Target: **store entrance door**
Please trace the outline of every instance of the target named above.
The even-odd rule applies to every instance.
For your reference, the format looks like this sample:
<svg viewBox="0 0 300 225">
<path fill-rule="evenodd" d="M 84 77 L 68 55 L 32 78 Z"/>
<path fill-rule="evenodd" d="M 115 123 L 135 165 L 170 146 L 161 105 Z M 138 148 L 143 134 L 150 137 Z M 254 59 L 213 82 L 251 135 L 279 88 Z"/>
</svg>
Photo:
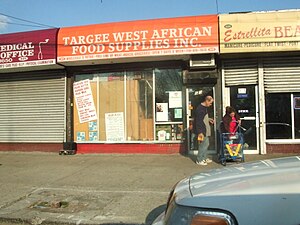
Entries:
<svg viewBox="0 0 300 225">
<path fill-rule="evenodd" d="M 234 107 L 241 118 L 241 126 L 246 129 L 242 132 L 244 133 L 245 151 L 244 149 L 245 154 L 258 154 L 259 152 L 258 148 L 259 138 L 258 136 L 259 132 L 259 127 L 258 98 L 258 94 L 257 85 L 250 85 L 248 86 L 236 86 L 230 87 L 230 106 Z"/>
<path fill-rule="evenodd" d="M 213 97 L 214 97 L 215 93 L 215 89 L 214 86 L 191 86 L 186 88 L 186 114 L 187 128 L 186 126 L 187 134 L 187 146 L 189 154 L 197 154 L 198 150 L 196 137 L 193 133 L 193 129 L 192 128 L 193 124 L 194 116 L 197 106 L 201 103 L 205 96 L 209 95 Z M 216 125 L 212 125 L 211 129 L 212 133 L 208 143 L 210 143 L 208 151 L 209 154 L 216 154 L 216 146 L 217 142 L 216 135 Z M 208 109 L 209 118 L 213 118 L 216 122 L 215 117 L 215 103 L 210 107 Z"/>
</svg>

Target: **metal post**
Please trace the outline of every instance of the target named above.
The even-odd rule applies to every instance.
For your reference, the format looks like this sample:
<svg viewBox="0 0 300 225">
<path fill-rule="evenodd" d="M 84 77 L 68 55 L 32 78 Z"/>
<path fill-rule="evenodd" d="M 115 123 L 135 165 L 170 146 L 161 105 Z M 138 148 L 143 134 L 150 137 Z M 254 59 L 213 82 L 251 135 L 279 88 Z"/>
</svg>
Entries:
<svg viewBox="0 0 300 225">
<path fill-rule="evenodd" d="M 65 141 L 63 146 L 63 150 L 58 153 L 63 154 L 74 154 L 75 152 L 74 134 L 73 136 L 74 129 L 73 118 L 73 90 L 74 76 L 69 73 L 67 69 L 66 71 L 66 88 L 65 95 L 66 99 L 65 110 L 66 114 L 65 121 L 65 130 L 66 128 L 65 135 Z"/>
<path fill-rule="evenodd" d="M 264 81 L 264 77 L 263 64 L 261 60 L 258 63 L 258 103 L 257 101 L 259 109 L 258 111 L 259 127 L 259 134 L 258 132 L 259 139 L 258 137 L 259 142 L 260 154 L 266 154 L 266 133 L 265 114 L 265 98 Z"/>
<path fill-rule="evenodd" d="M 153 132 L 154 142 L 156 139 L 156 107 L 155 102 L 156 86 L 155 88 L 156 83 L 155 68 L 153 70 L 153 100 L 152 98 L 153 104 Z"/>
</svg>

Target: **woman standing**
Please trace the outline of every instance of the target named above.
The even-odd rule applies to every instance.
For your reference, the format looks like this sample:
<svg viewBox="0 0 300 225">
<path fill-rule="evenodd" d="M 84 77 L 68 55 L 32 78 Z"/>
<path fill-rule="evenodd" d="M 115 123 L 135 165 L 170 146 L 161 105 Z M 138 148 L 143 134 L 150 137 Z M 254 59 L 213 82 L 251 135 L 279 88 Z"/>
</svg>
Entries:
<svg viewBox="0 0 300 225">
<path fill-rule="evenodd" d="M 240 117 L 236 112 L 236 111 L 233 107 L 229 106 L 227 106 L 226 109 L 226 113 L 223 117 L 222 120 L 221 129 L 222 133 L 234 133 L 237 131 L 238 125 L 240 125 L 241 122 Z"/>
</svg>

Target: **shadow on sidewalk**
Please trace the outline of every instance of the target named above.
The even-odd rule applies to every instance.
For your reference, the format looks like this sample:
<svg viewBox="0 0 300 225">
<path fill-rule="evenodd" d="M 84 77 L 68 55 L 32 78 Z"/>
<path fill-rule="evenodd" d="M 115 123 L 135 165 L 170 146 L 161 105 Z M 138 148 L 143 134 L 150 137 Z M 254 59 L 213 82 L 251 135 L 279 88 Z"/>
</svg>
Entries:
<svg viewBox="0 0 300 225">
<path fill-rule="evenodd" d="M 146 218 L 145 225 L 151 225 L 158 216 L 165 211 L 166 208 L 166 204 L 159 206 L 151 211 Z"/>
</svg>

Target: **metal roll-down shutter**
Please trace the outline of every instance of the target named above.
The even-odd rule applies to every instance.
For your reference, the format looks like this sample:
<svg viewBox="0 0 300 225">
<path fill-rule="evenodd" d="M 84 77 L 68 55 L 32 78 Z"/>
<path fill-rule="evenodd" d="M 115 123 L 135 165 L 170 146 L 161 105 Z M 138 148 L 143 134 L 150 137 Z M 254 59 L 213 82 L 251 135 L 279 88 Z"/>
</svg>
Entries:
<svg viewBox="0 0 300 225">
<path fill-rule="evenodd" d="M 251 85 L 259 83 L 258 82 L 258 64 L 257 60 L 253 59 L 233 59 L 231 60 L 224 60 L 223 65 L 224 76 L 225 82 L 225 86 L 247 85 Z"/>
<path fill-rule="evenodd" d="M 65 121 L 64 117 L 65 113 L 65 75 L 60 71 L 45 74 L 35 72 L 23 74 L 6 74 L 0 75 L 0 142 L 6 142 L 10 143 L 17 142 L 43 142 L 62 143 L 64 140 L 64 127 Z"/>
<path fill-rule="evenodd" d="M 263 59 L 263 63 L 264 79 L 264 84 L 266 92 L 271 93 L 294 92 L 300 92 L 300 57 L 286 57 L 284 58 Z"/>
</svg>

